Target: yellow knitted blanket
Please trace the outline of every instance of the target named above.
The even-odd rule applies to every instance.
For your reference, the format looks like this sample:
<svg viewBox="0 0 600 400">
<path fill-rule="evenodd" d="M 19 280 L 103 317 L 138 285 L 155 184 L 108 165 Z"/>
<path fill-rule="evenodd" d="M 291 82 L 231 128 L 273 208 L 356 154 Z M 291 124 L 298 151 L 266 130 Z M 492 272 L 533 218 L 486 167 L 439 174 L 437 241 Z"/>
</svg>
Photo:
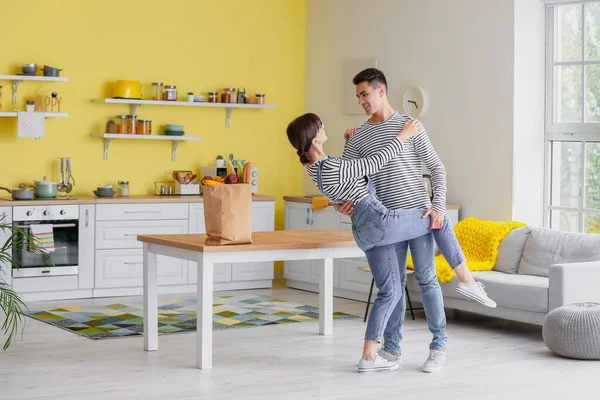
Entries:
<svg viewBox="0 0 600 400">
<path fill-rule="evenodd" d="M 472 271 L 490 271 L 495 265 L 498 254 L 498 249 L 501 241 L 512 229 L 524 226 L 526 224 L 515 221 L 504 223 L 499 222 L 482 220 L 474 217 L 469 217 L 459 222 L 454 228 L 455 233 L 459 243 L 466 257 L 468 269 Z M 440 282 L 443 283 L 450 281 L 455 274 L 445 258 L 441 254 L 435 257 L 436 269 L 436 273 Z M 409 256 L 407 262 L 407 268 L 414 269 L 414 265 L 411 257 Z"/>
</svg>

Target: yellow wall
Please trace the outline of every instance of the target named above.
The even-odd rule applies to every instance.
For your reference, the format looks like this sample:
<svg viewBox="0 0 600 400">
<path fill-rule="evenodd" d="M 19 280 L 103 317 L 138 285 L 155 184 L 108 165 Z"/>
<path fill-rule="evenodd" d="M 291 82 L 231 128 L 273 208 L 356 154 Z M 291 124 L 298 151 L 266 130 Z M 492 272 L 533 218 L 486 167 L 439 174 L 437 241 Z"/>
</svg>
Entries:
<svg viewBox="0 0 600 400">
<path fill-rule="evenodd" d="M 31 1 L 2 1 L 3 18 L 0 75 L 19 73 L 21 64 L 33 62 L 63 68 L 62 76 L 71 78 L 67 83 L 21 83 L 17 108 L 23 110 L 25 98 L 39 88 L 44 92 L 56 91 L 62 98 L 61 111 L 70 113 L 68 118 L 47 119 L 45 137 L 39 140 L 17 138 L 16 118 L 0 118 L 0 186 L 13 186 L 46 176 L 55 181 L 60 180 L 58 156 L 71 156 L 75 180 L 74 195 L 89 195 L 96 186 L 129 179 L 132 194 L 153 194 L 153 182 L 168 177 L 172 170 L 192 169 L 199 173 L 200 165 L 211 165 L 216 155 L 233 153 L 235 158 L 246 159 L 259 168 L 260 178 L 259 193 L 277 196 L 277 228 L 283 228 L 283 194 L 301 193 L 302 173 L 284 134 L 286 123 L 304 111 L 305 0 L 127 0 L 83 1 L 79 0 Z M 89 137 L 92 132 L 102 132 L 107 120 L 117 114 L 128 114 L 128 106 L 91 103 L 91 99 L 111 96 L 109 83 L 119 79 L 138 79 L 145 84 L 155 81 L 177 85 L 181 101 L 189 90 L 197 94 L 229 87 L 245 87 L 248 93 L 265 92 L 267 102 L 278 105 L 276 109 L 250 110 L 234 110 L 229 130 L 225 130 L 225 109 L 143 106 L 137 109 L 138 118 L 152 120 L 154 133 L 167 123 L 184 124 L 187 135 L 202 136 L 204 141 L 180 143 L 176 162 L 171 162 L 171 142 L 138 141 L 124 140 L 111 142 L 109 160 L 103 161 L 103 140 Z M 11 82 L 3 81 L 3 111 L 11 111 Z"/>
</svg>

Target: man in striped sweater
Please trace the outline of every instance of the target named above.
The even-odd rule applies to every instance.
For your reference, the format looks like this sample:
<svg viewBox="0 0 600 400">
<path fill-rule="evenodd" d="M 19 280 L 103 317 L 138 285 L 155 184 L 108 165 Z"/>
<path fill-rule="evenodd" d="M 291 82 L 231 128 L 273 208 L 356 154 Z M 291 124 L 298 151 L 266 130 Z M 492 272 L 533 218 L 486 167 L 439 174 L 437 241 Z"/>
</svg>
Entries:
<svg viewBox="0 0 600 400">
<path fill-rule="evenodd" d="M 403 151 L 377 173 L 370 176 L 376 190 L 377 196 L 388 209 L 428 209 L 424 217 L 430 216 L 432 229 L 442 228 L 446 206 L 446 175 L 445 168 L 425 133 L 411 138 L 405 142 Z M 419 238 L 389 246 L 380 246 L 365 252 L 370 264 L 388 263 L 390 268 L 400 268 L 402 294 L 406 284 L 406 260 L 409 245 L 415 266 L 415 274 L 422 292 L 423 304 L 429 329 L 434 336 L 430 346 L 430 354 L 423 367 L 423 372 L 435 372 L 441 370 L 444 363 L 447 338 L 446 333 L 446 320 L 441 289 L 435 271 L 433 235 L 431 233 Z M 397 135 L 411 118 L 394 110 L 389 103 L 387 97 L 387 82 L 383 73 L 375 68 L 369 68 L 356 75 L 353 80 L 359 103 L 370 117 L 359 129 L 350 129 L 345 133 L 346 142 L 343 157 L 350 158 L 358 158 L 367 157 L 379 151 Z M 389 361 L 401 362 L 401 349 L 402 329 L 406 308 L 403 297 L 393 311 L 384 332 L 384 344 L 378 355 Z M 427 167 L 431 176 L 433 195 L 432 202 L 423 181 L 423 166 Z M 352 202 L 347 202 L 342 205 L 337 205 L 336 209 L 343 214 L 352 215 Z"/>
</svg>

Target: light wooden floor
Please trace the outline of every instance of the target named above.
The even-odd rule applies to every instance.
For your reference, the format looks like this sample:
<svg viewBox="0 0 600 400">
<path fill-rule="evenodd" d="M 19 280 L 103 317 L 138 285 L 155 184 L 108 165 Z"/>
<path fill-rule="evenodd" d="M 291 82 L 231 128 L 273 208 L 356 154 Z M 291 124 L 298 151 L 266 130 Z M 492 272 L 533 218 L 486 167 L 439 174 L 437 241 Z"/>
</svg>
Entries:
<svg viewBox="0 0 600 400">
<path fill-rule="evenodd" d="M 421 311 L 416 320 L 406 319 L 403 349 L 404 363 L 401 369 L 390 373 L 358 374 L 356 366 L 360 356 L 365 325 L 361 320 L 334 322 L 334 336 L 324 337 L 317 335 L 318 324 L 313 322 L 214 332 L 214 369 L 204 371 L 195 369 L 195 334 L 159 336 L 159 352 L 142 351 L 142 337 L 93 341 L 37 321 L 30 321 L 22 337 L 6 352 L 0 353 L 0 399 L 278 399 L 468 399 L 596 399 L 600 397 L 600 362 L 575 361 L 552 356 L 542 342 L 541 328 L 463 314 L 448 320 L 449 346 L 446 367 L 442 373 L 424 374 L 419 370 L 427 356 L 430 337 Z M 272 295 L 290 301 L 318 305 L 317 294 L 283 288 L 243 292 Z M 363 315 L 364 303 L 335 298 L 334 310 Z M 90 301 L 107 304 L 120 299 L 110 298 Z"/>
</svg>

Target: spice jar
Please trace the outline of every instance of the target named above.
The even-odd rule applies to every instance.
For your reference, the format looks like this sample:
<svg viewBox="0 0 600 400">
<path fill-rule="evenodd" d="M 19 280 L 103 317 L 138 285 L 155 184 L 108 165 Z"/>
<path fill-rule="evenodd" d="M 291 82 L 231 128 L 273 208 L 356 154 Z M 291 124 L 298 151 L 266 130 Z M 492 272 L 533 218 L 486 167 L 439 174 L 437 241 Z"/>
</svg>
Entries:
<svg viewBox="0 0 600 400">
<path fill-rule="evenodd" d="M 208 102 L 213 103 L 217 103 L 218 101 L 218 92 L 208 92 Z"/>
<path fill-rule="evenodd" d="M 106 133 L 117 133 L 117 129 L 116 124 L 114 120 L 109 120 L 106 125 Z"/>
<path fill-rule="evenodd" d="M 261 94 L 257 93 L 255 96 L 257 100 L 257 104 L 265 104 L 265 94 Z"/>
<path fill-rule="evenodd" d="M 126 197 L 129 196 L 129 182 L 127 181 L 119 181 L 118 184 L 118 196 L 122 197 Z"/>
<path fill-rule="evenodd" d="M 164 91 L 163 96 L 163 100 L 172 101 L 177 101 L 177 91 L 176 86 L 172 85 L 166 85 Z"/>
<path fill-rule="evenodd" d="M 163 84 L 162 82 L 153 82 L 152 85 L 151 99 L 154 100 L 161 100 L 162 98 Z"/>
<path fill-rule="evenodd" d="M 121 134 L 123 134 L 127 132 L 127 115 L 117 115 L 116 118 L 116 124 L 115 122 L 116 128 L 116 133 Z"/>
<path fill-rule="evenodd" d="M 136 125 L 136 134 L 148 135 L 151 134 L 151 121 L 149 120 L 137 120 Z"/>
<path fill-rule="evenodd" d="M 136 115 L 126 115 L 125 124 L 126 122 L 126 129 L 124 133 L 129 134 L 135 134 L 136 132 Z"/>
<path fill-rule="evenodd" d="M 222 102 L 232 103 L 236 103 L 237 102 L 236 93 L 236 89 L 234 88 L 225 88 L 224 91 L 229 95 L 228 98 L 229 100 L 227 101 L 223 101 L 222 99 Z"/>
<path fill-rule="evenodd" d="M 231 94 L 229 92 L 225 92 L 221 94 L 221 103 L 230 103 L 231 101 Z"/>
</svg>

